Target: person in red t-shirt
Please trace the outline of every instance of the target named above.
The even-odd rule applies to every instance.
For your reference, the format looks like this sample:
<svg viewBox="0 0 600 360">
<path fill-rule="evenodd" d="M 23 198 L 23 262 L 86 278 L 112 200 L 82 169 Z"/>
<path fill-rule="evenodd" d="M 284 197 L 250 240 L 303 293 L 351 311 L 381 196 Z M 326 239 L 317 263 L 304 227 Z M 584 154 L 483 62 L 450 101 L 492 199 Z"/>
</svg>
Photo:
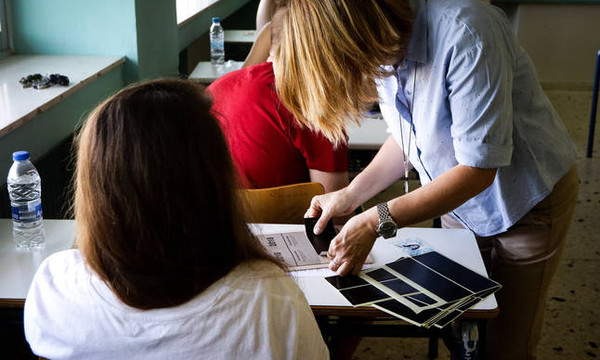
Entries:
<svg viewBox="0 0 600 360">
<path fill-rule="evenodd" d="M 323 135 L 313 131 L 299 123 L 280 102 L 274 84 L 275 80 L 272 66 L 274 45 L 278 42 L 268 24 L 259 36 L 254 47 L 265 46 L 262 39 L 269 42 L 270 55 L 267 61 L 231 72 L 221 77 L 211 84 L 207 89 L 214 99 L 213 112 L 218 119 L 227 139 L 234 162 L 246 188 L 264 188 L 310 181 L 322 183 L 327 193 L 342 188 L 348 184 L 347 161 L 348 151 L 346 143 L 336 147 Z"/>
</svg>

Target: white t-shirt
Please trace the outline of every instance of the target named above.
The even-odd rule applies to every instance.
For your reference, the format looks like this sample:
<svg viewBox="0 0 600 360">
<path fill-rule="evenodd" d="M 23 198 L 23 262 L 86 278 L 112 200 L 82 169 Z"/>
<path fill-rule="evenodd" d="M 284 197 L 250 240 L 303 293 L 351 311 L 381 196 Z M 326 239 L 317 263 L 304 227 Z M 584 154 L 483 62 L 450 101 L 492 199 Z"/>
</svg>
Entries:
<svg viewBox="0 0 600 360">
<path fill-rule="evenodd" d="M 51 359 L 285 359 L 329 359 L 328 351 L 305 297 L 294 281 L 273 264 L 266 262 L 243 263 L 187 303 L 175 307 L 147 310 L 136 309 L 122 303 L 99 277 L 87 267 L 79 250 L 67 250 L 52 255 L 42 263 L 34 278 L 25 303 L 24 316 L 26 338 L 35 354 Z"/>
</svg>

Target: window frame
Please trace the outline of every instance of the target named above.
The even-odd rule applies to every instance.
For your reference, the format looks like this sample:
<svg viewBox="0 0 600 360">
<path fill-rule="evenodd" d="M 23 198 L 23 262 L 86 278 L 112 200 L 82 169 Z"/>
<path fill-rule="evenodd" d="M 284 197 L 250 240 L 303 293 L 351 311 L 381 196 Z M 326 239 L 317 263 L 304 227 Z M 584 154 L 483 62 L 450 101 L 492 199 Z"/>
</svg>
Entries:
<svg viewBox="0 0 600 360">
<path fill-rule="evenodd" d="M 9 34 L 8 9 L 7 4 L 8 6 L 7 0 L 0 0 L 0 58 L 3 58 L 11 54 L 12 52 Z"/>
<path fill-rule="evenodd" d="M 221 0 L 176 0 L 176 5 L 177 9 L 183 9 L 185 7 L 193 9 L 188 11 L 184 14 L 180 14 L 178 10 L 176 15 L 177 19 L 177 25 L 180 26 L 188 22 L 195 17 L 207 9 L 213 6 Z M 180 2 L 188 2 L 187 6 L 180 4 Z M 199 4 L 202 2 L 204 4 Z"/>
</svg>

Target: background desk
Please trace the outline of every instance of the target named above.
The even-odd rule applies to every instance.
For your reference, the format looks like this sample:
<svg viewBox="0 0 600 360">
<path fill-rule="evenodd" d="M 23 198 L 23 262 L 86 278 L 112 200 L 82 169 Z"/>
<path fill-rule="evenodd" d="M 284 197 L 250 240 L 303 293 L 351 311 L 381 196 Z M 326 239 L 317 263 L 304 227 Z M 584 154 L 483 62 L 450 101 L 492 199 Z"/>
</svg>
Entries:
<svg viewBox="0 0 600 360">
<path fill-rule="evenodd" d="M 224 42 L 229 43 L 250 43 L 250 44 L 254 42 L 256 38 L 256 30 L 224 30 Z"/>
<path fill-rule="evenodd" d="M 213 82 L 220 77 L 232 71 L 240 69 L 243 63 L 242 61 L 237 61 L 229 60 L 223 65 L 214 65 L 209 61 L 200 61 L 193 70 L 188 79 L 200 82 L 207 85 Z"/>
<path fill-rule="evenodd" d="M 348 141 L 349 150 L 378 150 L 388 137 L 390 135 L 387 131 L 387 125 L 381 114 L 377 113 L 365 117 L 361 120 L 360 125 L 352 123 L 347 127 Z"/>
</svg>

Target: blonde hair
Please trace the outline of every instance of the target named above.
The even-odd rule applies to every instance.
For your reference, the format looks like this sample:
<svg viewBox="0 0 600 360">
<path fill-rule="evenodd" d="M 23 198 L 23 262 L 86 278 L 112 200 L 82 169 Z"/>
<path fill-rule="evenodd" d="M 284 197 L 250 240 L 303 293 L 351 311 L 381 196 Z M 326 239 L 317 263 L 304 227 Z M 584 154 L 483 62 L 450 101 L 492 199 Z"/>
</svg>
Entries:
<svg viewBox="0 0 600 360">
<path fill-rule="evenodd" d="M 336 145 L 346 141 L 344 129 L 348 121 L 357 121 L 373 102 L 378 100 L 374 79 L 387 74 L 380 66 L 402 59 L 412 30 L 412 11 L 407 0 L 288 0 L 284 10 L 281 41 L 274 67 L 277 88 L 281 99 L 286 108 L 304 125 L 321 132 Z"/>
</svg>

